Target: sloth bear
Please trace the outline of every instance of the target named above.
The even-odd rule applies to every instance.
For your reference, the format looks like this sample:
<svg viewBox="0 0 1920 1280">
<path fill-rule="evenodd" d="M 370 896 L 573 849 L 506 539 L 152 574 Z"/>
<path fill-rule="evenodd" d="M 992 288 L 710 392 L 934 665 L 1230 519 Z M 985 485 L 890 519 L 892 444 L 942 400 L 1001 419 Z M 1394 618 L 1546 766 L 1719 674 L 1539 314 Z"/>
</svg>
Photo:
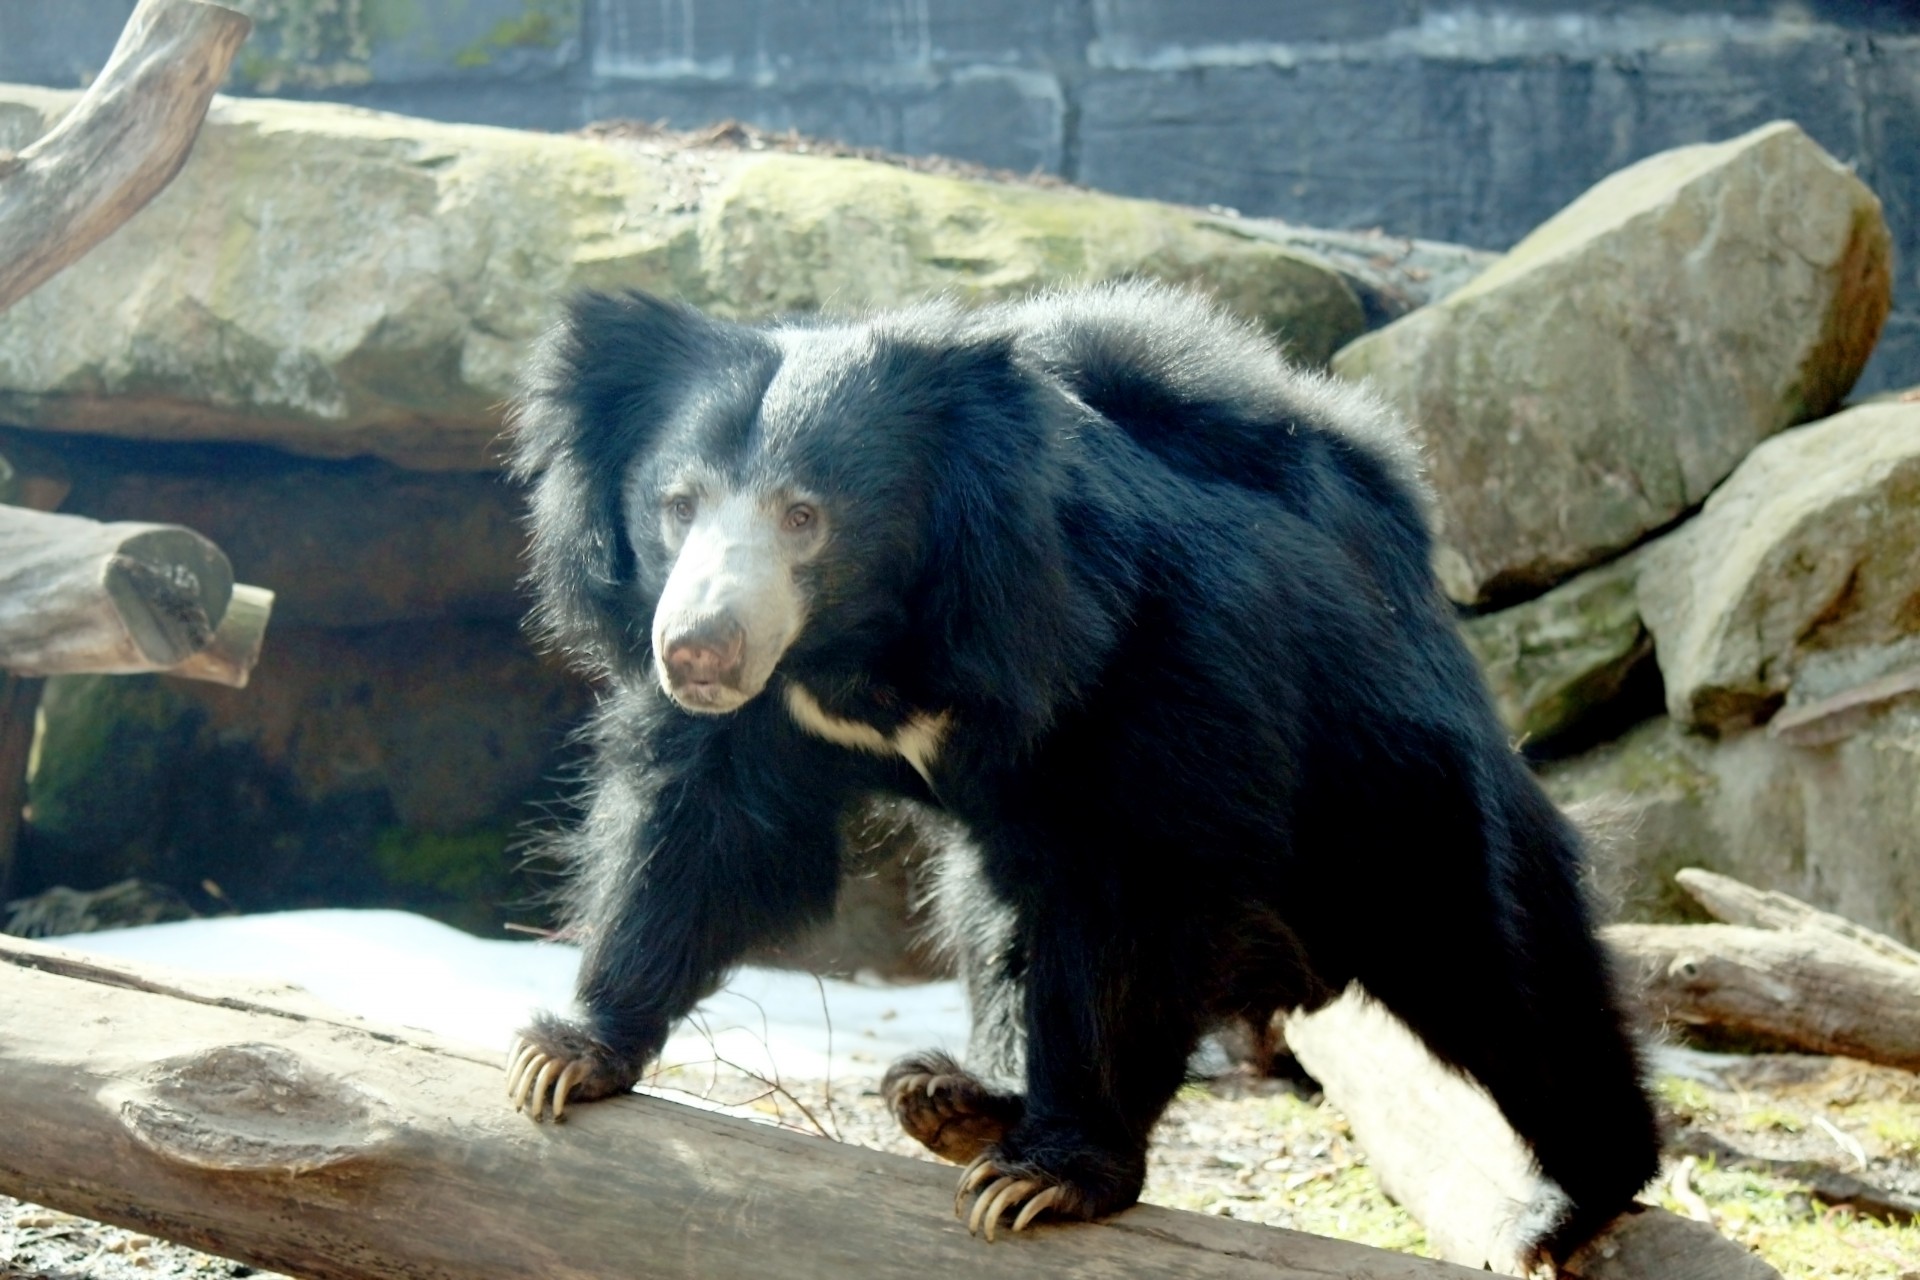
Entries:
<svg viewBox="0 0 1920 1280">
<path fill-rule="evenodd" d="M 531 578 L 547 636 L 605 679 L 584 813 L 561 835 L 568 927 L 584 948 L 573 1015 L 537 1017 L 509 1055 L 509 1095 L 533 1115 L 629 1090 L 682 1018 L 751 947 L 791 934 L 833 910 L 842 813 L 872 795 L 902 796 L 939 814 L 946 831 L 935 904 L 974 999 L 973 1073 L 938 1053 L 897 1064 L 886 1091 L 906 1130 L 966 1169 L 972 1226 L 1109 1215 L 1137 1200 L 1149 1135 L 1211 1025 L 1324 1002 L 1354 980 L 1490 1092 L 1563 1196 L 1536 1208 L 1538 1257 L 1560 1260 L 1622 1209 L 1656 1170 L 1656 1127 L 1580 886 L 1580 841 L 1511 749 L 1429 569 L 1430 538 L 1415 453 L 1393 416 L 1361 393 L 1291 367 L 1255 332 L 1184 292 L 1119 284 L 967 311 L 943 301 L 860 318 L 736 325 L 642 294 L 580 296 L 530 369 L 513 430 L 513 471 L 531 482 Z"/>
</svg>

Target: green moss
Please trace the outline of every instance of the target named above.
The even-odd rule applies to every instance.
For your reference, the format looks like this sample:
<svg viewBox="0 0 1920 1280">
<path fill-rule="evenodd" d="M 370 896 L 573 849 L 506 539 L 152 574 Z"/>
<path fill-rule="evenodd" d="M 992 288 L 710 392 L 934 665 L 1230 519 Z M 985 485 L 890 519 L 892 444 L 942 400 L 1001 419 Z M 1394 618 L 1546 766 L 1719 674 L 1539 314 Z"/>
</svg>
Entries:
<svg viewBox="0 0 1920 1280">
<path fill-rule="evenodd" d="M 518 48 L 553 49 L 577 29 L 577 9 L 561 0 L 530 0 L 522 13 L 500 20 L 482 37 L 457 52 L 453 60 L 455 67 L 476 68 L 491 65 L 499 51 Z"/>
<path fill-rule="evenodd" d="M 131 875 L 153 875 L 173 777 L 172 764 L 188 752 L 204 716 L 158 676 L 85 675 L 50 679 L 41 703 L 41 728 L 29 766 L 29 821 L 54 861 L 37 873 L 50 882 L 90 889 Z"/>
<path fill-rule="evenodd" d="M 1776 1104 L 1758 1107 L 1744 1115 L 1740 1122 L 1742 1128 L 1749 1133 L 1781 1132 L 1788 1133 L 1798 1133 L 1806 1127 L 1806 1118 L 1793 1110 Z"/>
<path fill-rule="evenodd" d="M 321 88 L 366 82 L 370 77 L 369 63 L 375 25 L 390 25 L 395 7 L 417 11 L 414 0 L 235 0 L 238 6 L 254 20 L 255 29 L 235 64 L 233 78 L 248 89 L 270 94 L 289 87 Z M 384 24 L 369 21 L 370 9 L 386 20 Z"/>
<path fill-rule="evenodd" d="M 710 287 L 726 313 L 743 317 L 835 306 L 892 305 L 940 291 L 968 303 L 1017 296 L 1045 286 L 1144 276 L 1209 290 L 1228 307 L 1283 337 L 1299 359 L 1318 365 L 1365 326 L 1358 300 L 1336 272 L 1287 248 L 1224 232 L 1204 218 L 1169 206 L 1096 194 L 977 182 L 856 160 L 768 154 L 749 161 L 704 204 L 702 215 Z"/>
<path fill-rule="evenodd" d="M 1154 1169 L 1161 1156 L 1152 1154 L 1145 1198 L 1151 1203 L 1326 1235 L 1384 1248 L 1426 1255 L 1431 1253 L 1424 1231 L 1406 1211 L 1386 1196 L 1356 1143 L 1345 1116 L 1324 1102 L 1309 1102 L 1289 1093 L 1230 1099 L 1219 1098 L 1208 1085 L 1183 1088 L 1176 1105 L 1210 1121 L 1224 1111 L 1241 1113 L 1236 1122 L 1271 1139 L 1273 1156 L 1255 1165 L 1229 1164 L 1236 1172 L 1220 1178 L 1162 1179 Z"/>
<path fill-rule="evenodd" d="M 1880 1144 L 1889 1157 L 1907 1161 L 1920 1156 L 1920 1110 L 1911 1104 L 1889 1103 L 1874 1103 L 1859 1108 L 1867 1130 Z"/>
<path fill-rule="evenodd" d="M 1920 1226 L 1891 1224 L 1853 1214 L 1849 1209 L 1824 1206 L 1813 1200 L 1804 1187 L 1793 1180 L 1748 1170 L 1721 1169 L 1709 1164 L 1696 1169 L 1690 1182 L 1710 1208 L 1716 1229 L 1756 1251 L 1790 1280 L 1881 1280 L 1920 1268 Z M 1663 1183 L 1657 1201 L 1673 1212 L 1687 1212 Z"/>
<path fill-rule="evenodd" d="M 1672 1077 L 1663 1077 L 1656 1083 L 1655 1094 L 1660 1103 L 1678 1122 L 1687 1123 L 1711 1118 L 1714 1113 L 1712 1093 L 1700 1082 Z"/>
</svg>

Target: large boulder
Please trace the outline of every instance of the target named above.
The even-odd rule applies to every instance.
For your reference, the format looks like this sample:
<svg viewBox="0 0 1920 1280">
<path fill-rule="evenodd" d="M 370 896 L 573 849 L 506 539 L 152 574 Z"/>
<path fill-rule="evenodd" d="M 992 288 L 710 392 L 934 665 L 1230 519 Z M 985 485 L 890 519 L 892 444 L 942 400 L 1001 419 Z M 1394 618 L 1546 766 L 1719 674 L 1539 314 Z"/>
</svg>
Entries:
<svg viewBox="0 0 1920 1280">
<path fill-rule="evenodd" d="M 1890 304 L 1890 239 L 1877 198 L 1853 174 L 1789 123 L 1775 123 L 1724 143 L 1663 152 L 1614 174 L 1539 228 L 1469 286 L 1350 345 L 1334 359 L 1337 373 L 1370 382 L 1413 419 L 1438 493 L 1444 543 L 1436 562 L 1449 594 L 1466 604 L 1537 591 L 1636 542 L 1698 504 L 1756 443 L 1783 428 L 1828 414 L 1841 402 L 1869 356 Z"/>
<path fill-rule="evenodd" d="M 1715 733 L 1744 727 L 1769 718 L 1790 696 L 1797 705 L 1827 699 L 1920 662 L 1912 650 L 1920 640 L 1920 404 L 1868 404 L 1772 438 L 1755 449 L 1693 519 L 1645 551 L 1638 589 L 1640 608 L 1655 641 L 1672 717 Z"/>
<path fill-rule="evenodd" d="M 1542 779 L 1556 802 L 1581 806 L 1600 826 L 1595 868 L 1603 897 L 1618 915 L 1638 919 L 1683 917 L 1690 910 L 1673 884 L 1673 871 L 1697 864 L 1795 897 L 1920 945 L 1920 709 L 1915 688 L 1863 703 L 1843 736 L 1804 744 L 1767 731 L 1714 741 L 1661 716 L 1589 754 L 1547 767 Z"/>
<path fill-rule="evenodd" d="M 1630 553 L 1522 604 L 1466 620 L 1461 631 L 1480 666 L 1505 725 L 1532 753 L 1549 752 L 1609 711 L 1652 656 L 1652 642 L 1641 619 L 1635 591 L 1639 553 Z"/>
<path fill-rule="evenodd" d="M 687 147 L 671 140 L 593 139 L 440 124 L 333 105 L 216 99 L 190 161 L 169 188 L 110 240 L 0 317 L 0 420 L 30 427 L 161 438 L 259 441 L 329 457 L 373 453 L 409 466 L 483 468 L 527 349 L 573 286 L 649 288 L 729 316 L 886 304 L 943 291 L 967 300 L 1000 297 L 1058 283 L 1144 274 L 1208 289 L 1285 340 L 1303 361 L 1322 363 L 1366 324 L 1355 292 L 1328 264 L 1200 211 L 1073 190 L 964 180 L 855 159 Z M 0 148 L 22 145 L 54 122 L 74 95 L 11 87 L 0 89 Z"/>
</svg>

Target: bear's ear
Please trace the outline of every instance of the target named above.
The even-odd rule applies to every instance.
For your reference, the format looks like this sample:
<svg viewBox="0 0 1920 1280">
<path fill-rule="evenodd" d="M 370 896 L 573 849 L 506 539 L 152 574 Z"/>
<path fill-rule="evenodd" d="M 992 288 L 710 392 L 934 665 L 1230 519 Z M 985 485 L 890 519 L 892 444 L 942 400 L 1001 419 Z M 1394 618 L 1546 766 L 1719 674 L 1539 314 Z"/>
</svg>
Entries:
<svg viewBox="0 0 1920 1280">
<path fill-rule="evenodd" d="M 635 291 L 613 294 L 588 291 L 570 298 L 560 322 L 542 340 L 524 371 L 511 420 L 509 466 L 515 477 L 528 481 L 563 454 L 573 453 L 601 462 L 629 460 L 646 442 L 672 395 L 697 370 L 710 362 L 726 328 L 690 307 Z"/>
<path fill-rule="evenodd" d="M 1072 567 L 1066 527 L 1071 503 L 1062 443 L 1076 431 L 1078 406 L 1051 379 L 1018 360 L 1013 339 L 996 334 L 939 350 L 923 350 L 925 393 L 938 405 L 942 436 L 928 516 L 929 561 L 923 582 L 921 615 L 943 693 L 957 701 L 992 705 L 1008 718 L 1003 728 L 1020 741 L 1030 741 L 1048 726 L 1057 711 L 1094 673 L 1113 636 L 1113 621 Z"/>
<path fill-rule="evenodd" d="M 511 419 L 509 470 L 516 479 L 531 483 L 529 579 L 536 595 L 535 624 L 547 640 L 594 667 L 615 672 L 646 663 L 647 618 L 633 588 L 633 552 L 625 533 L 622 490 L 630 464 L 651 442 L 690 376 L 712 358 L 723 327 L 688 307 L 638 293 L 584 293 L 571 300 L 561 323 L 548 335 L 528 365 Z"/>
</svg>

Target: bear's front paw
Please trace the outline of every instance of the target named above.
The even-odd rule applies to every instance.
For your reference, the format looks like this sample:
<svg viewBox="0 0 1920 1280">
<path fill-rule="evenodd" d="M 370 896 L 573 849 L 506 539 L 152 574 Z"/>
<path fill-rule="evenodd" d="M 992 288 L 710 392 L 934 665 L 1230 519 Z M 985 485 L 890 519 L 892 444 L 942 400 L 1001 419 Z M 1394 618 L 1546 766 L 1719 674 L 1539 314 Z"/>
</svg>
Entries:
<svg viewBox="0 0 1920 1280">
<path fill-rule="evenodd" d="M 1022 1097 L 990 1090 L 945 1053 L 929 1052 L 907 1056 L 894 1064 L 883 1079 L 880 1091 L 901 1128 L 933 1153 L 956 1164 L 965 1164 L 1002 1139 L 1025 1111 Z"/>
<path fill-rule="evenodd" d="M 1079 1189 L 1058 1176 L 1029 1163 L 1008 1160 L 991 1149 L 977 1157 L 963 1170 L 955 1196 L 955 1216 L 966 1213 L 969 1234 L 979 1234 L 984 1227 L 985 1240 L 993 1243 L 997 1225 L 1005 1214 L 1018 1208 L 1010 1229 L 1022 1232 L 1039 1214 L 1050 1210 L 1059 1216 L 1085 1219 L 1096 1215 L 1088 1210 L 1088 1198 Z M 966 1210 L 966 1198 L 971 1193 L 974 1199 L 970 1214 Z"/>
<path fill-rule="evenodd" d="M 1020 1232 L 1042 1213 L 1061 1218 L 1088 1220 L 1116 1213 L 1136 1203 L 1144 1181 L 1144 1149 L 1129 1153 L 1088 1142 L 1072 1133 L 1053 1133 L 1029 1121 L 968 1165 L 961 1174 L 955 1200 L 956 1216 L 965 1212 L 970 1233 L 984 1233 L 989 1242 L 993 1241 L 997 1224 L 1016 1209 L 1010 1228 Z M 973 1196 L 971 1212 L 965 1210 L 968 1196 Z"/>
<path fill-rule="evenodd" d="M 556 1123 L 563 1122 L 567 1101 L 591 1101 L 628 1092 L 641 1075 L 643 1064 L 601 1045 L 575 1025 L 542 1016 L 516 1036 L 507 1055 L 507 1093 L 517 1111 L 525 1111 L 537 1124 L 548 1110 Z"/>
</svg>

